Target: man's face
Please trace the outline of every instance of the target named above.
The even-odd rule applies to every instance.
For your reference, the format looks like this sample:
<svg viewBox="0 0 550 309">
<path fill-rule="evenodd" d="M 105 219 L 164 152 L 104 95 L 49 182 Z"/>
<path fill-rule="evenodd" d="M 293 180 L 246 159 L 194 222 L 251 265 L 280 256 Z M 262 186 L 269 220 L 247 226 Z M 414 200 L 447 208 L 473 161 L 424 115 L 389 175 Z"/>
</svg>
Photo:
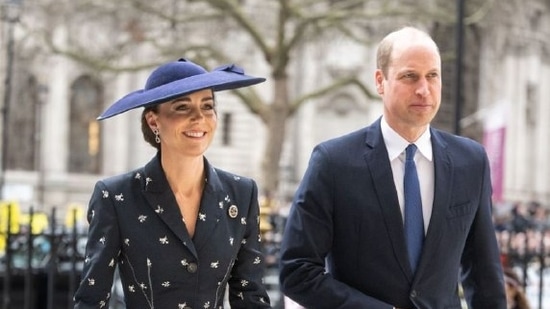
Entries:
<svg viewBox="0 0 550 309">
<path fill-rule="evenodd" d="M 421 39 L 420 41 L 395 42 L 386 77 L 381 70 L 377 70 L 375 76 L 378 93 L 382 96 L 384 104 L 384 115 L 389 125 L 400 134 L 413 131 L 423 132 L 427 126 L 435 116 L 439 108 L 441 100 L 441 60 L 437 49 L 434 43 L 426 39 Z"/>
</svg>

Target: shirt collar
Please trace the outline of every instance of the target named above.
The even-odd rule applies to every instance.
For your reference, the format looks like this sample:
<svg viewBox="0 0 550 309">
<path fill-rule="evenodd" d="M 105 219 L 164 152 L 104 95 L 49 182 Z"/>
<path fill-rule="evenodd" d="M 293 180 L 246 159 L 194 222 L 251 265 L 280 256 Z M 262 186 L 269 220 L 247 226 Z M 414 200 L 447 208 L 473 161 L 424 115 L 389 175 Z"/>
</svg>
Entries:
<svg viewBox="0 0 550 309">
<path fill-rule="evenodd" d="M 390 127 L 384 117 L 382 117 L 381 124 L 381 129 L 384 140 L 388 153 L 390 161 L 392 161 L 403 153 L 405 149 L 410 143 L 402 137 Z M 430 128 L 428 124 L 427 130 L 419 137 L 415 143 L 419 152 L 424 156 L 427 160 L 432 161 L 432 150 Z"/>
</svg>

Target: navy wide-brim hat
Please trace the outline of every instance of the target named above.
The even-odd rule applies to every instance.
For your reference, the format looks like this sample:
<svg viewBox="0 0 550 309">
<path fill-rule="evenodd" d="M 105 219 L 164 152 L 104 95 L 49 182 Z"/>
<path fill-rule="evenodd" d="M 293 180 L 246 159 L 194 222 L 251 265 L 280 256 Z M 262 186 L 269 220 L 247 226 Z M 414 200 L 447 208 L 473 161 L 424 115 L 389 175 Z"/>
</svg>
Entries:
<svg viewBox="0 0 550 309">
<path fill-rule="evenodd" d="M 153 71 L 147 80 L 144 89 L 131 92 L 114 103 L 101 114 L 97 119 L 101 120 L 109 118 L 135 108 L 144 107 L 163 103 L 184 95 L 201 90 L 208 89 L 215 91 L 234 89 L 254 85 L 265 81 L 265 78 L 256 77 L 245 75 L 243 69 L 233 64 L 221 66 L 209 72 L 202 67 L 192 62 L 185 59 L 180 60 L 163 64 Z"/>
</svg>

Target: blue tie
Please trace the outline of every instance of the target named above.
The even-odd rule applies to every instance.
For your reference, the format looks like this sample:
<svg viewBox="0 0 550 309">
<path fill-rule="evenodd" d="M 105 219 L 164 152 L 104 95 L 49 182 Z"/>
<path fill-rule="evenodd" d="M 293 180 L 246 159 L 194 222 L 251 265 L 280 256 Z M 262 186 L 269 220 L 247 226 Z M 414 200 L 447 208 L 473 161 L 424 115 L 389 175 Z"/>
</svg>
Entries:
<svg viewBox="0 0 550 309">
<path fill-rule="evenodd" d="M 406 149 L 406 155 L 404 179 L 404 189 L 405 205 L 404 209 L 405 215 L 404 223 L 405 235 L 407 243 L 407 247 L 412 271 L 415 272 L 422 250 L 424 239 L 424 227 L 422 211 L 422 206 L 419 182 L 416 167 L 414 160 L 414 156 L 417 148 L 414 144 L 410 144 Z"/>
</svg>

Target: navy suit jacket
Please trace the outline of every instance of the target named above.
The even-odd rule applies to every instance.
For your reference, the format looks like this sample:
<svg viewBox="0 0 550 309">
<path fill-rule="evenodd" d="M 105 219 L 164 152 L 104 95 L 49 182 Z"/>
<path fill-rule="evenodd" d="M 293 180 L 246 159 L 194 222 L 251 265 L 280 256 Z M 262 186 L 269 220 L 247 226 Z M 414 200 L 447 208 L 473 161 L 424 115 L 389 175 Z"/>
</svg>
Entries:
<svg viewBox="0 0 550 309">
<path fill-rule="evenodd" d="M 270 308 L 269 299 L 262 282 L 263 274 L 263 256 L 260 251 L 259 214 L 256 185 L 253 180 L 228 173 L 213 167 L 205 160 L 206 182 L 201 201 L 194 238 L 190 237 L 182 221 L 182 216 L 164 173 L 157 154 L 146 166 L 125 174 L 98 181 L 91 198 L 88 213 L 90 225 L 82 281 L 75 295 L 76 309 L 107 308 L 111 291 L 115 266 L 119 267 L 127 309 L 210 308 L 222 308 L 226 287 L 229 286 L 229 299 L 232 308 Z"/>
<path fill-rule="evenodd" d="M 283 236 L 280 281 L 284 293 L 307 308 L 322 309 L 382 309 L 387 308 L 460 309 L 459 284 L 461 280 L 470 309 L 507 309 L 499 254 L 491 214 L 491 185 L 488 159 L 481 145 L 471 140 L 446 133 L 432 128 L 431 137 L 434 161 L 435 179 L 433 210 L 425 240 L 422 256 L 415 276 L 411 270 L 408 260 L 402 218 L 387 151 L 381 132 L 380 119 L 370 126 L 347 135 L 319 144 L 313 151 L 308 168 L 297 191 Z"/>
</svg>

